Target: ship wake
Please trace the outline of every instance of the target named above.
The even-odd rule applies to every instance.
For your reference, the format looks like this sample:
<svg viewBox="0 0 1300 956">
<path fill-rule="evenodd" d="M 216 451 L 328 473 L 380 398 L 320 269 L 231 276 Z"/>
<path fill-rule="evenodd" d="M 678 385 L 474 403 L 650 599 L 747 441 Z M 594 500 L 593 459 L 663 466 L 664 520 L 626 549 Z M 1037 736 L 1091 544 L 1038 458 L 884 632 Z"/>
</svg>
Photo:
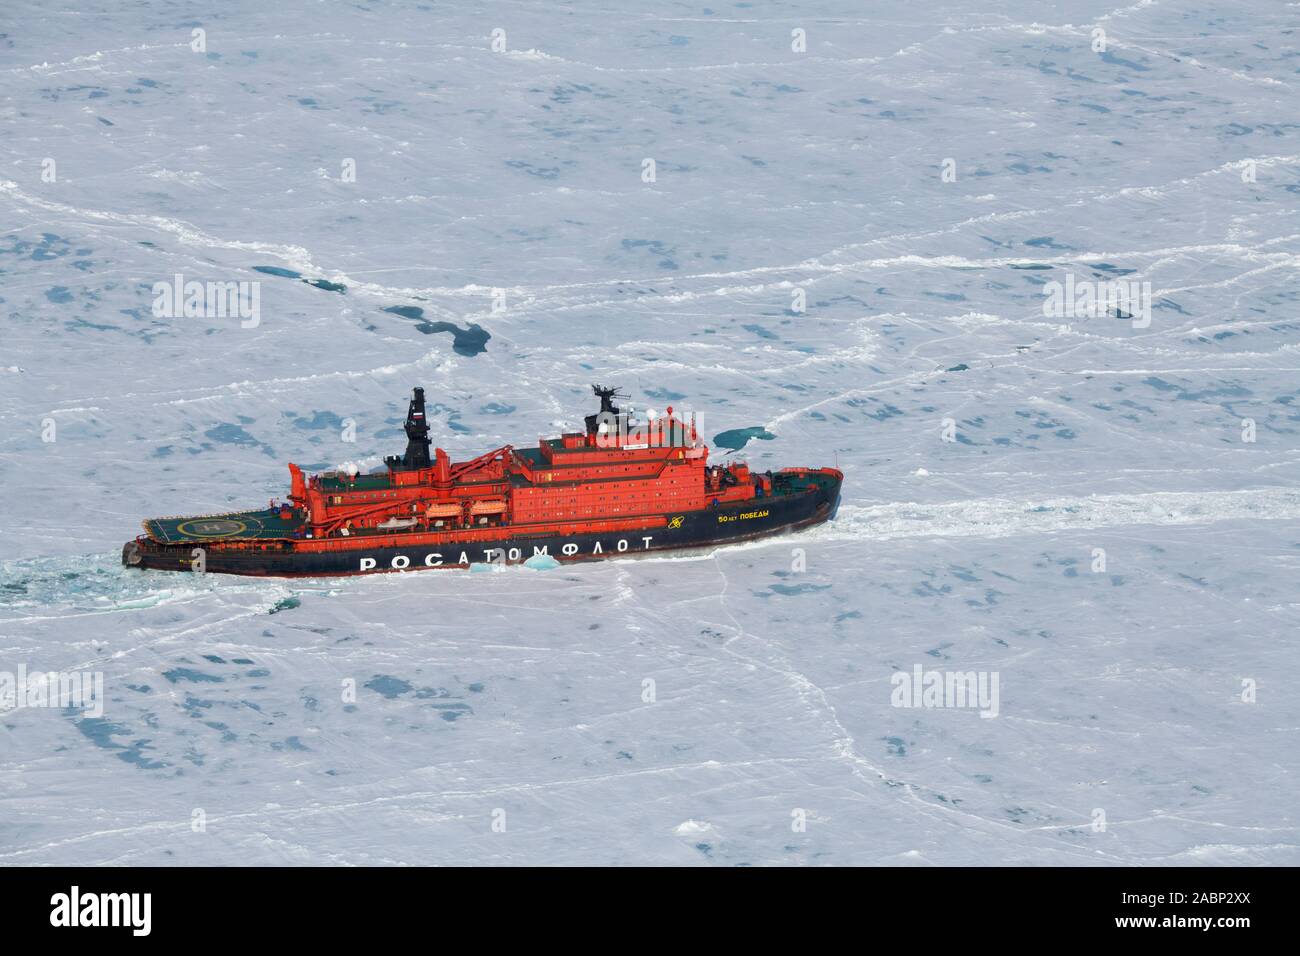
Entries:
<svg viewBox="0 0 1300 956">
<path fill-rule="evenodd" d="M 923 537 L 974 537 L 995 538 L 1085 529 L 1151 525 L 1197 525 L 1236 520 L 1295 520 L 1300 518 L 1300 492 L 1278 487 L 1235 491 L 1193 492 L 1163 492 L 1054 498 L 1029 501 L 1006 498 L 990 498 L 929 504 L 908 502 L 871 505 L 842 505 L 835 520 L 807 534 L 820 540 L 882 540 Z"/>
</svg>

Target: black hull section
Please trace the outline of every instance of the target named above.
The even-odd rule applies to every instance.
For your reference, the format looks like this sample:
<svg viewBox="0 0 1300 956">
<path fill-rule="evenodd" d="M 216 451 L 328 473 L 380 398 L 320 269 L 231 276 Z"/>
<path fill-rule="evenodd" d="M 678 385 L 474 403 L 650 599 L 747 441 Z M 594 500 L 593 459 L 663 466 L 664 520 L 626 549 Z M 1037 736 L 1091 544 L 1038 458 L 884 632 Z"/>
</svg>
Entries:
<svg viewBox="0 0 1300 956">
<path fill-rule="evenodd" d="M 771 536 L 818 524 L 833 516 L 839 501 L 840 480 L 825 478 L 802 494 L 749 500 L 740 504 L 666 516 L 669 526 L 568 535 L 529 535 L 503 527 L 500 539 L 469 543 L 420 544 L 399 542 L 395 536 L 341 551 L 311 552 L 289 547 L 282 551 L 252 551 L 233 549 L 212 541 L 201 555 L 205 572 L 265 576 L 327 576 L 410 571 L 441 568 L 467 568 L 470 564 L 493 563 L 518 564 L 542 553 L 563 563 L 625 557 L 729 544 Z M 129 567 L 173 571 L 192 571 L 193 545 L 166 546 L 138 539 L 124 546 L 123 563 Z"/>
</svg>

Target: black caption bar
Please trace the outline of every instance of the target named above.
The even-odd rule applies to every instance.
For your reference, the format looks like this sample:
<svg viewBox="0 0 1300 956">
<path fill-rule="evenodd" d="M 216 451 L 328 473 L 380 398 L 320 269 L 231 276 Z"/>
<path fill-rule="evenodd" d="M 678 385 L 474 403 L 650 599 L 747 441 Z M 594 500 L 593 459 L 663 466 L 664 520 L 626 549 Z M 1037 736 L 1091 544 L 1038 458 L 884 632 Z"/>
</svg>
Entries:
<svg viewBox="0 0 1300 956">
<path fill-rule="evenodd" d="M 481 869 L 137 869 L 13 868 L 0 870 L 0 913 L 8 940 L 76 935 L 80 944 L 98 937 L 129 945 L 158 941 L 213 944 L 257 942 L 373 944 L 376 931 L 463 933 L 483 941 L 503 925 L 533 925 L 544 937 L 621 938 L 630 928 L 675 936 L 686 931 L 725 931 L 738 939 L 766 934 L 775 922 L 815 930 L 818 919 L 859 926 L 864 942 L 969 932 L 997 940 L 1166 939 L 1186 943 L 1193 937 L 1230 945 L 1260 931 L 1285 931 L 1293 914 L 1284 911 L 1297 875 L 1295 868 L 1025 869 L 768 869 L 721 873 L 715 867 L 683 870 Z"/>
</svg>

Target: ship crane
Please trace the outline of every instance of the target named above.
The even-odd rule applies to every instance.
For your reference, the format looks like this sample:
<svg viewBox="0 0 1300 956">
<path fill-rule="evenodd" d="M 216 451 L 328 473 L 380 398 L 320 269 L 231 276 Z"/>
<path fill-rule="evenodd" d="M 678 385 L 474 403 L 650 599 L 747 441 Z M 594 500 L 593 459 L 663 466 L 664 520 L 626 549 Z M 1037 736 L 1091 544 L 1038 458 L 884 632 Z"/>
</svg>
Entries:
<svg viewBox="0 0 1300 956">
<path fill-rule="evenodd" d="M 449 472 L 450 478 L 453 482 L 465 475 L 489 466 L 499 457 L 504 461 L 508 461 L 513 453 L 513 446 L 505 445 L 465 462 L 458 463 L 452 466 Z"/>
<path fill-rule="evenodd" d="M 387 517 L 403 519 L 410 519 L 412 505 L 417 503 L 415 496 L 404 496 L 400 499 L 385 501 L 367 506 L 351 507 L 331 515 L 328 520 L 315 525 L 316 532 L 327 536 L 341 530 L 345 524 L 363 518 L 376 518 Z M 438 450 L 439 466 L 431 471 L 435 488 L 439 484 L 454 484 L 464 477 L 487 468 L 499 459 L 507 462 L 514 451 L 512 445 L 506 445 L 475 458 L 446 468 L 446 482 L 438 481 L 436 477 L 446 453 Z M 473 502 L 453 501 L 440 498 L 434 502 L 420 501 L 426 506 L 431 503 L 446 504 L 464 504 Z M 428 484 L 405 486 L 417 488 L 429 488 Z M 390 461 L 402 461 L 394 456 Z"/>
</svg>

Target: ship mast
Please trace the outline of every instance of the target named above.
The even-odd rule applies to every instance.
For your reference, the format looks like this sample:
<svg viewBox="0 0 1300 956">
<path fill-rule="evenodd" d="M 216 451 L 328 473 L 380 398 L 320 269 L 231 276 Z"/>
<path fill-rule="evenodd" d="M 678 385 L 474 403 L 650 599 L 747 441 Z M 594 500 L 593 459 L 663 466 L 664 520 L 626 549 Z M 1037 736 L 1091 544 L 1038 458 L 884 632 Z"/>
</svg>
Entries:
<svg viewBox="0 0 1300 956">
<path fill-rule="evenodd" d="M 623 414 L 620 408 L 612 403 L 614 398 L 627 398 L 625 394 L 621 393 L 617 387 L 609 387 L 598 384 L 592 384 L 593 393 L 601 400 L 600 412 L 585 417 L 587 436 L 595 436 L 599 434 L 599 425 L 605 424 L 609 432 L 615 432 Z"/>
</svg>

